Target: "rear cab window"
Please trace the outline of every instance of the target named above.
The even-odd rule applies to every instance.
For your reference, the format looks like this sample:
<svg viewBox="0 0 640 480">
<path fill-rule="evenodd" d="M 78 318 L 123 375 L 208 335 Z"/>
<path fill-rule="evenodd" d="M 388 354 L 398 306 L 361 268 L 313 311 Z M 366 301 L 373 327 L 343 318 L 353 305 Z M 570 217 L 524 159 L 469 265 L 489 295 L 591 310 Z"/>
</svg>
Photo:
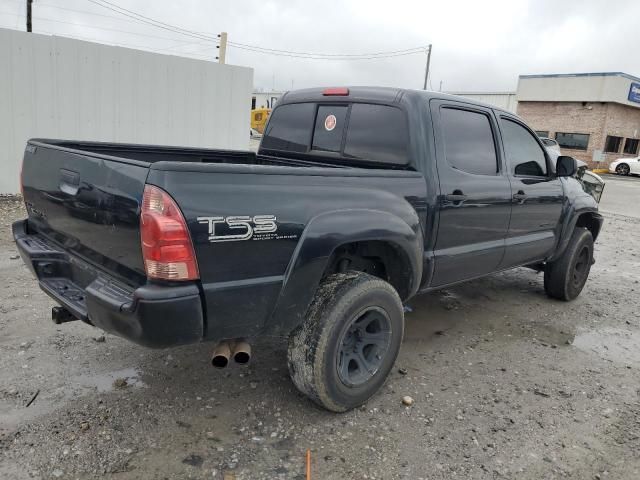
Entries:
<svg viewBox="0 0 640 480">
<path fill-rule="evenodd" d="M 276 150 L 294 152 L 306 152 L 310 141 L 313 126 L 315 105 L 302 102 L 301 104 L 293 104 L 283 105 L 275 109 L 270 118 L 262 143 L 262 147 Z"/>
<path fill-rule="evenodd" d="M 261 144 L 261 149 L 272 150 L 277 152 L 300 153 L 311 156 L 318 155 L 352 164 L 369 164 L 380 163 L 392 166 L 407 167 L 409 163 L 409 138 L 405 111 L 395 106 L 367 103 L 342 103 L 338 104 L 318 103 L 303 103 L 282 105 L 275 109 L 270 119 Z"/>
<path fill-rule="evenodd" d="M 342 143 L 347 114 L 349 107 L 344 105 L 339 106 L 325 105 L 319 105 L 317 110 L 311 150 L 339 153 L 341 152 Z"/>
<path fill-rule="evenodd" d="M 383 105 L 367 104 L 353 104 L 351 108 L 349 128 L 347 128 L 344 152 L 345 157 L 397 164 L 401 165 L 408 162 L 408 134 L 405 115 L 400 109 Z"/>
</svg>

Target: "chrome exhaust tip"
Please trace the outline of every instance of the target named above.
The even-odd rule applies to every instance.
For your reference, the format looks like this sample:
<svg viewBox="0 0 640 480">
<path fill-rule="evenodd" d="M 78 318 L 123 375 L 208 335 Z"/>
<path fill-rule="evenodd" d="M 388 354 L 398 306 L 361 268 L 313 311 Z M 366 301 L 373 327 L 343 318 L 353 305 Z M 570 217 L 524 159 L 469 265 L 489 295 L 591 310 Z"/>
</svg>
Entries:
<svg viewBox="0 0 640 480">
<path fill-rule="evenodd" d="M 233 346 L 233 357 L 234 361 L 238 364 L 246 364 L 250 362 L 251 356 L 251 347 L 249 343 L 242 339 L 239 339 Z"/>
<path fill-rule="evenodd" d="M 211 362 L 212 366 L 220 369 L 225 368 L 228 364 L 231 357 L 231 350 L 229 341 L 221 341 L 215 348 L 212 353 Z"/>
</svg>

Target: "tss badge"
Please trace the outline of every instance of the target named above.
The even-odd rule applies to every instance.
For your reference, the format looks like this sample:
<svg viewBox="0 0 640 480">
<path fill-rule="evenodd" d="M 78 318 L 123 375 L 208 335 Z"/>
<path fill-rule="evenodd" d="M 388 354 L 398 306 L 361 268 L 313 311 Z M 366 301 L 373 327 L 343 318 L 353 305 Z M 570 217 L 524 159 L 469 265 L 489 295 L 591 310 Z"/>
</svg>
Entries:
<svg viewBox="0 0 640 480">
<path fill-rule="evenodd" d="M 252 239 L 256 240 L 263 240 L 276 238 L 275 232 L 277 231 L 276 216 L 272 215 L 258 215 L 254 216 L 227 216 L 197 217 L 197 222 L 208 225 L 209 242 L 239 241 Z M 220 233 L 220 230 L 228 231 L 231 233 Z"/>
</svg>

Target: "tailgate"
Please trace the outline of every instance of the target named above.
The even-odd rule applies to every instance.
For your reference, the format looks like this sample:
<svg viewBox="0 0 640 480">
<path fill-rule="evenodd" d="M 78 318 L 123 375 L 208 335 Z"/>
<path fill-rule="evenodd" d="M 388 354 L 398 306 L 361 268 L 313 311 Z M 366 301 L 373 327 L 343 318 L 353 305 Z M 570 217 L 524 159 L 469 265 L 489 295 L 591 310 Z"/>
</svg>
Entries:
<svg viewBox="0 0 640 480">
<path fill-rule="evenodd" d="M 132 284 L 140 284 L 145 277 L 140 243 L 139 220 L 140 205 L 149 164 L 132 160 L 114 158 L 47 144 L 42 141 L 30 141 L 25 151 L 22 174 L 24 197 L 29 219 L 29 228 L 43 234 L 62 246 L 65 251 L 76 255 Z"/>
</svg>

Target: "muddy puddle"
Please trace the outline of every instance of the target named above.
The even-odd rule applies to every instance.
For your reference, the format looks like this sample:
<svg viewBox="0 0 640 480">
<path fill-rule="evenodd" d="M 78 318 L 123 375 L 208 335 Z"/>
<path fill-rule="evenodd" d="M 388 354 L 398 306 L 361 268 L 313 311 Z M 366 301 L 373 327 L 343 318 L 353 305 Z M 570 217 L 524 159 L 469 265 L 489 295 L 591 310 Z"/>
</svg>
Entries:
<svg viewBox="0 0 640 480">
<path fill-rule="evenodd" d="M 600 329 L 602 330 L 578 332 L 572 342 L 573 346 L 588 353 L 593 353 L 604 359 L 609 361 L 626 365 L 640 365 L 640 334 L 626 330 L 613 328 Z"/>
<path fill-rule="evenodd" d="M 79 384 L 81 387 L 94 388 L 99 392 L 106 392 L 111 391 L 117 388 L 136 387 L 145 387 L 146 385 L 141 379 L 141 372 L 136 368 L 127 368 L 125 369 L 99 374 L 87 375 L 81 375 L 73 379 L 73 383 Z"/>
</svg>

